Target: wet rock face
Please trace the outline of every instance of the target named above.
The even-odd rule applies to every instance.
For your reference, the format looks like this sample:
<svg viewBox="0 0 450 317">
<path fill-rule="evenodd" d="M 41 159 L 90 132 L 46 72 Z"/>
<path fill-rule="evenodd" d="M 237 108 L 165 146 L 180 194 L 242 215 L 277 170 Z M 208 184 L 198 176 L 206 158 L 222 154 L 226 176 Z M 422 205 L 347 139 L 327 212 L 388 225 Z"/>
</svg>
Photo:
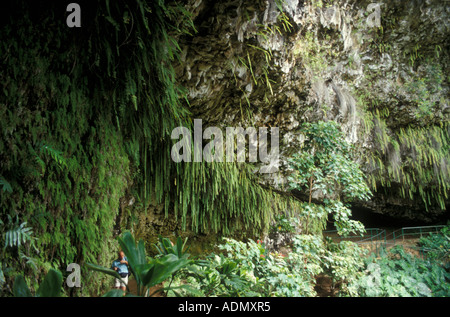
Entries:
<svg viewBox="0 0 450 317">
<path fill-rule="evenodd" d="M 193 117 L 203 119 L 204 125 L 221 127 L 232 126 L 280 127 L 280 170 L 265 180 L 273 186 L 283 190 L 287 173 L 286 158 L 298 151 L 302 140 L 298 130 L 302 123 L 320 120 L 334 120 L 340 123 L 348 141 L 355 144 L 360 154 L 358 159 L 368 174 L 372 172 L 365 164 L 364 156 L 375 149 L 374 138 L 375 129 L 368 122 L 368 113 L 384 110 L 387 134 L 392 134 L 399 128 L 412 125 L 422 126 L 449 121 L 448 87 L 449 7 L 439 0 L 417 1 L 397 1 L 315 0 L 308 1 L 290 0 L 228 0 L 224 1 L 192 0 L 185 7 L 191 12 L 197 33 L 179 38 L 179 43 L 182 50 L 181 63 L 176 67 L 179 83 L 187 89 L 189 102 Z M 371 203 L 376 212 L 384 212 L 376 206 L 386 205 L 385 196 L 380 196 Z M 414 200 L 400 203 L 407 210 Z"/>
</svg>

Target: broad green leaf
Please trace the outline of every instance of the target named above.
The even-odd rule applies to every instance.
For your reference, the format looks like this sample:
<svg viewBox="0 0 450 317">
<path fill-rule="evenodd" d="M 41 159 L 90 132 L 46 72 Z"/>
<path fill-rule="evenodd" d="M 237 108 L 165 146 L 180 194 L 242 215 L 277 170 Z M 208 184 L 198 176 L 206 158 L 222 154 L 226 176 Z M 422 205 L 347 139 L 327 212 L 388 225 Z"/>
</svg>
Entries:
<svg viewBox="0 0 450 317">
<path fill-rule="evenodd" d="M 141 239 L 136 247 L 135 240 L 130 232 L 126 232 L 118 240 L 121 247 L 128 259 L 129 265 L 133 268 L 136 266 L 146 263 L 146 255 L 144 243 Z"/>
<path fill-rule="evenodd" d="M 160 259 L 154 259 L 151 261 L 152 267 L 146 273 L 142 280 L 143 284 L 148 287 L 156 285 L 162 282 L 170 276 L 175 272 L 191 263 L 191 261 L 186 259 L 180 259 L 176 256 L 172 254 L 169 254 Z"/>
<path fill-rule="evenodd" d="M 11 186 L 9 182 L 4 178 L 2 177 L 4 176 L 0 176 L 0 185 L 2 185 L 3 192 L 4 191 L 8 191 L 6 192 L 12 193 L 12 191 L 13 191 Z"/>
<path fill-rule="evenodd" d="M 62 280 L 62 275 L 60 272 L 53 269 L 50 269 L 39 288 L 35 295 L 38 297 L 59 297 L 61 292 Z"/>
<path fill-rule="evenodd" d="M 15 297 L 32 297 L 31 293 L 23 277 L 21 276 L 17 276 L 14 283 L 13 289 L 13 293 Z"/>
<path fill-rule="evenodd" d="M 86 263 L 86 266 L 91 269 L 97 271 L 101 272 L 119 279 L 119 280 L 123 281 L 119 274 L 116 271 L 105 267 L 90 263 Z M 138 280 L 138 279 L 136 275 L 135 276 L 137 282 Z M 126 285 L 127 289 L 128 291 L 128 285 Z"/>
<path fill-rule="evenodd" d="M 107 274 L 116 278 L 120 278 L 120 275 L 114 270 L 98 265 L 90 263 L 86 263 L 86 266 L 91 269 L 97 271 Z"/>
</svg>

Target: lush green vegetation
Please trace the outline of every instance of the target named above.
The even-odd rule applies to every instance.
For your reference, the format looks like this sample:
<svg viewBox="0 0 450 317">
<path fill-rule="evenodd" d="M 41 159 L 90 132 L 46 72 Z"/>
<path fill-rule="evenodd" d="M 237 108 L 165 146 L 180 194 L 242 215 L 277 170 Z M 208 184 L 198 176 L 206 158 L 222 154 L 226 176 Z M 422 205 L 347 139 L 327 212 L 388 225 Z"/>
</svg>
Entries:
<svg viewBox="0 0 450 317">
<path fill-rule="evenodd" d="M 376 259 L 372 257 L 366 260 L 366 268 L 364 272 L 364 276 L 353 285 L 361 296 L 378 297 L 390 297 L 394 296 L 409 297 L 414 296 L 429 297 L 433 296 L 438 297 L 448 297 L 450 294 L 450 275 L 448 271 L 448 252 L 447 255 L 447 264 L 436 262 L 431 259 L 424 259 L 415 257 L 407 252 L 400 246 L 396 246 L 387 252 L 381 255 L 381 258 Z"/>
<path fill-rule="evenodd" d="M 426 253 L 425 258 L 415 256 L 404 250 L 402 246 L 396 246 L 387 251 L 383 250 L 379 256 L 369 255 L 368 251 L 349 241 L 334 242 L 317 235 L 296 235 L 290 245 L 288 253 L 270 252 L 261 241 L 250 240 L 245 242 L 227 238 L 218 247 L 217 252 L 190 261 L 188 265 L 180 267 L 175 276 L 170 277 L 170 287 L 160 289 L 167 296 L 296 296 L 349 296 L 390 297 L 395 296 L 448 297 L 450 293 L 449 253 L 448 249 L 450 238 L 449 233 L 450 227 L 448 226 L 439 233 L 422 238 L 419 244 Z M 176 244 L 169 244 L 168 240 L 161 239 L 165 244 L 166 249 L 159 247 L 159 253 L 163 260 L 168 255 L 174 255 L 174 259 L 187 259 L 188 255 L 185 246 L 186 242 L 178 239 Z M 325 278 L 328 282 L 328 291 L 324 293 L 320 282 Z"/>
<path fill-rule="evenodd" d="M 349 203 L 356 200 L 368 200 L 371 194 L 358 164 L 354 161 L 350 145 L 346 141 L 336 122 L 330 121 L 328 122 L 305 123 L 301 131 L 305 138 L 300 152 L 290 159 L 290 165 L 293 170 L 292 174 L 288 177 L 291 190 L 297 190 L 301 192 L 307 192 L 308 202 L 304 204 L 302 217 L 306 219 L 306 233 L 313 232 L 317 233 L 324 229 L 330 213 L 333 217 L 334 222 L 340 234 L 344 235 L 354 232 L 364 232 L 362 224 L 350 219 L 351 212 Z M 320 203 L 312 203 L 313 193 L 319 193 Z"/>
<path fill-rule="evenodd" d="M 53 269 L 51 269 L 48 273 L 34 295 L 36 297 L 59 297 L 61 293 L 62 278 L 62 274 L 60 272 Z M 13 293 L 15 297 L 31 297 L 33 296 L 29 288 L 24 279 L 21 275 L 18 275 L 15 280 L 14 284 Z"/>
<path fill-rule="evenodd" d="M 181 221 L 182 228 L 201 233 L 243 233 L 256 234 L 267 227 L 275 212 L 289 208 L 295 211 L 302 207 L 296 200 L 261 186 L 249 167 L 239 163 L 222 164 L 212 163 L 176 164 L 171 160 L 170 151 L 173 142 L 170 137 L 172 129 L 178 126 L 192 127 L 188 105 L 183 103 L 185 92 L 176 84 L 173 66 L 179 54 L 176 36 L 196 31 L 187 12 L 174 2 L 169 5 L 162 1 L 140 1 L 129 3 L 102 1 L 84 5 L 83 25 L 81 31 L 67 27 L 57 12 L 65 12 L 65 4 L 19 1 L 13 4 L 9 15 L 3 19 L 0 35 L 1 71 L 0 119 L 2 124 L 0 143 L 0 230 L 3 234 L 0 266 L 2 294 L 12 294 L 12 284 L 16 275 L 23 274 L 32 288 L 38 289 L 38 282 L 50 268 L 63 269 L 70 263 L 109 262 L 118 246 L 113 233 L 123 228 L 133 229 L 133 217 L 146 211 L 150 204 L 163 205 L 165 214 Z M 91 281 L 84 294 L 99 292 L 105 280 L 84 270 L 83 279 Z M 135 200 L 135 204 L 124 211 L 124 201 Z"/>
<path fill-rule="evenodd" d="M 336 243 L 322 238 L 321 232 L 331 218 L 341 235 L 365 231 L 361 223 L 351 220 L 350 203 L 371 198 L 371 190 L 381 187 L 388 190 L 394 181 L 401 197 L 420 197 L 426 207 L 437 205 L 443 209 L 448 198 L 449 180 L 449 127 L 447 122 L 437 124 L 429 118 L 439 102 L 432 97 L 442 90 L 443 72 L 439 65 L 430 63 L 423 78 L 415 78 L 405 86 L 417 104 L 415 119 L 430 119 L 424 126 L 406 126 L 388 134 L 388 110 L 367 107 L 364 118 L 375 148 L 365 163 L 371 171 L 367 180 L 355 158 L 355 151 L 346 141 L 338 125 L 332 121 L 302 124 L 300 132 L 304 136 L 303 148 L 289 159 L 289 192 L 276 191 L 262 184 L 250 165 L 243 163 L 174 163 L 171 158 L 171 131 L 178 126 L 193 127 L 185 90 L 176 83 L 174 65 L 181 59 L 177 37 L 196 33 L 189 11 L 176 2 L 138 0 L 132 3 L 106 0 L 86 4 L 82 30 L 68 29 L 57 12 L 64 12 L 64 4 L 35 1 L 16 1 L 8 17 L 1 18 L 0 43 L 0 123 L 0 296 L 67 296 L 74 292 L 63 283 L 69 262 L 82 265 L 83 288 L 75 295 L 123 296 L 122 291 L 109 291 L 111 278 L 119 276 L 107 267 L 119 247 L 126 253 L 137 288 L 135 296 L 145 296 L 160 292 L 166 296 L 321 296 L 321 280 L 328 280 L 329 296 L 449 296 L 448 254 L 449 246 L 448 227 L 439 235 L 421 239 L 420 245 L 427 255 L 426 259 L 415 258 L 399 248 L 387 252 L 380 258 L 363 258 L 366 252 L 351 242 Z M 174 244 L 162 236 L 152 249 L 151 243 L 131 234 L 135 229 L 134 221 L 152 206 L 162 206 L 164 217 L 176 219 L 183 233 L 188 230 L 199 235 L 215 234 L 226 237 L 213 253 L 194 258 L 189 255 L 186 240 L 179 237 Z M 249 45 L 246 51 L 247 58 L 238 60 L 251 73 L 254 84 L 261 83 L 274 93 L 269 73 L 272 51 Z M 296 48 L 311 72 L 320 73 L 326 69 L 328 55 L 315 41 L 316 34 L 306 32 L 304 43 Z M 254 237 L 267 233 L 290 234 L 290 241 L 283 253 L 275 252 Z M 294 29 L 277 0 L 280 13 L 278 25 L 259 25 L 257 32 L 264 38 Z M 250 58 L 257 54 L 267 62 L 257 71 Z M 149 256 L 149 249 L 158 255 Z"/>
<path fill-rule="evenodd" d="M 287 297 L 323 296 L 382 297 L 402 296 L 433 297 L 448 297 L 450 293 L 449 253 L 448 248 L 450 227 L 448 226 L 439 233 L 422 238 L 419 244 L 427 254 L 425 258 L 414 256 L 398 246 L 382 251 L 379 256 L 368 255 L 368 251 L 349 241 L 334 242 L 316 235 L 296 235 L 290 245 L 288 253 L 270 252 L 261 241 L 250 240 L 244 243 L 227 237 L 218 247 L 218 251 L 195 259 L 189 259 L 187 241 L 178 238 L 174 244 L 167 238 L 161 238 L 155 247 L 159 254 L 153 258 L 147 256 L 143 240 L 136 243 L 130 233 L 125 233 L 118 241 L 127 255 L 132 273 L 137 285 L 136 292 L 117 290 L 110 290 L 102 296 L 152 296 L 156 294 L 167 296 L 271 297 L 276 296 Z M 59 296 L 61 289 L 61 273 L 51 270 L 38 290 L 35 296 Z M 22 277 L 18 275 L 14 284 L 14 296 L 33 296 Z M 88 264 L 89 268 L 120 279 L 116 271 L 93 264 Z"/>
</svg>

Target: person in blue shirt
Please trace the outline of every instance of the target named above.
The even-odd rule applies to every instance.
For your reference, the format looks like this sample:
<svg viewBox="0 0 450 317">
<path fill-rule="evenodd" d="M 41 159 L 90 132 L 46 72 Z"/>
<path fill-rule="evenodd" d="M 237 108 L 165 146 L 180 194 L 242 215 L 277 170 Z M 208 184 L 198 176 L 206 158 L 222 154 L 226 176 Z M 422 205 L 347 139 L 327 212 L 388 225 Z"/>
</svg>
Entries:
<svg viewBox="0 0 450 317">
<path fill-rule="evenodd" d="M 118 272 L 121 277 L 122 281 L 116 277 L 115 282 L 115 288 L 120 288 L 124 291 L 126 290 L 126 286 L 128 282 L 128 262 L 126 257 L 123 251 L 118 252 L 118 259 L 114 260 L 112 264 L 112 269 Z"/>
</svg>

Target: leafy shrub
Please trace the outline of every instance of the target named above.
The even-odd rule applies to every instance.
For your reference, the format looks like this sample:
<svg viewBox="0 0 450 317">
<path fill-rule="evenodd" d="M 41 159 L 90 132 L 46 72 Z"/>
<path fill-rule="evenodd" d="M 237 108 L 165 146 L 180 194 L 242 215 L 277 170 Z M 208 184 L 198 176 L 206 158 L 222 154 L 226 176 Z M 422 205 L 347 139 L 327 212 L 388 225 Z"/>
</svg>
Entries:
<svg viewBox="0 0 450 317">
<path fill-rule="evenodd" d="M 283 214 L 279 215 L 275 215 L 272 224 L 269 229 L 268 235 L 264 238 L 264 242 L 265 246 L 268 250 L 276 250 L 285 245 L 293 243 L 292 242 L 293 237 L 301 230 L 301 225 L 298 218 L 292 217 L 287 217 Z"/>
<path fill-rule="evenodd" d="M 334 282 L 337 291 L 341 294 L 355 295 L 354 288 L 347 287 L 348 283 L 353 281 L 360 277 L 363 266 L 362 251 L 355 243 L 345 242 L 338 244 L 323 240 L 321 236 L 307 235 L 297 235 L 293 237 L 292 251 L 287 255 L 268 251 L 262 243 L 250 240 L 246 243 L 232 239 L 226 238 L 224 243 L 218 246 L 223 254 L 212 254 L 197 262 L 190 271 L 179 277 L 175 284 L 187 283 L 200 290 L 200 296 L 259 296 L 312 297 L 317 295 L 315 288 L 317 275 L 323 273 L 328 275 Z M 193 295 L 185 292 L 184 295 Z"/>
<path fill-rule="evenodd" d="M 296 228 L 298 224 L 298 219 L 294 218 L 289 218 L 284 215 L 278 215 L 274 216 L 274 223 L 270 228 L 270 232 L 285 233 L 292 233 L 296 232 Z"/>
<path fill-rule="evenodd" d="M 268 252 L 262 243 L 250 240 L 246 243 L 225 237 L 225 242 L 217 247 L 224 253 L 218 254 L 211 254 L 204 259 L 198 261 L 184 277 L 180 277 L 179 284 L 183 280 L 200 290 L 200 296 L 247 296 L 255 297 L 262 296 L 315 296 L 313 288 L 301 274 L 292 270 L 288 263 L 280 254 Z M 192 293 L 185 293 L 191 296 Z"/>
<path fill-rule="evenodd" d="M 172 276 L 167 296 L 212 296 L 255 297 L 262 296 L 311 297 L 319 295 L 316 283 L 318 277 L 325 276 L 331 281 L 331 296 L 421 296 L 425 297 L 450 295 L 449 274 L 441 262 L 437 262 L 433 259 L 421 259 L 409 254 L 400 245 L 383 252 L 381 258 L 366 257 L 366 250 L 359 248 L 357 244 L 349 241 L 334 242 L 316 235 L 295 235 L 293 239 L 290 252 L 286 255 L 268 251 L 263 243 L 251 240 L 244 242 L 228 238 L 217 247 L 222 252 L 218 254 L 213 253 L 200 260 L 192 261 L 178 265 L 175 260 L 185 260 L 189 257 L 185 249 L 185 243 L 179 237 L 174 245 L 166 238 L 160 237 L 158 248 L 161 259 L 171 256 L 175 258 L 164 260 L 154 272 L 165 273 L 156 281 L 160 282 Z M 122 240 L 121 245 L 128 257 L 127 248 Z M 172 260 L 174 260 L 176 270 L 172 270 Z M 154 260 L 150 259 L 148 263 L 152 264 Z M 444 237 L 447 231 L 443 229 Z M 128 244 L 133 245 L 131 239 Z"/>
<path fill-rule="evenodd" d="M 329 214 L 333 215 L 339 234 L 345 235 L 351 232 L 364 232 L 364 228 L 361 223 L 350 219 L 351 212 L 348 203 L 357 200 L 368 200 L 372 195 L 365 181 L 364 176 L 357 163 L 353 161 L 352 147 L 346 141 L 336 122 L 331 121 L 325 122 L 320 121 L 313 123 L 305 123 L 301 130 L 305 138 L 300 152 L 293 155 L 289 160 L 289 165 L 293 172 L 288 178 L 290 189 L 298 191 L 309 198 L 304 211 L 311 210 L 304 215 L 305 221 L 305 233 L 319 233 L 324 227 Z M 316 193 L 322 204 L 313 203 L 313 197 Z"/>
<path fill-rule="evenodd" d="M 450 249 L 450 226 L 445 226 L 447 227 L 442 228 L 439 234 L 431 234 L 427 237 L 423 237 L 419 240 L 418 244 L 421 248 L 421 249 L 426 255 L 428 259 L 445 263 L 449 263 Z"/>
<path fill-rule="evenodd" d="M 297 266 L 297 270 L 303 269 L 305 275 L 309 277 L 310 284 L 313 284 L 317 275 L 322 274 L 327 276 L 331 279 L 332 283 L 331 287 L 334 293 L 341 295 L 350 295 L 355 296 L 356 292 L 355 288 L 351 286 L 352 282 L 357 280 L 360 276 L 364 265 L 363 257 L 366 251 L 358 247 L 355 243 L 348 241 L 342 241 L 339 243 L 335 243 L 330 240 L 323 240 L 320 236 L 306 235 L 296 236 L 293 245 L 293 252 L 289 254 L 289 258 L 290 262 L 293 266 Z"/>
<path fill-rule="evenodd" d="M 366 265 L 365 275 L 356 282 L 353 286 L 357 288 L 359 296 L 380 297 L 405 297 L 416 296 L 420 297 L 443 296 L 450 296 L 450 274 L 440 265 L 434 262 L 415 257 L 405 251 L 402 246 L 397 246 L 385 253 L 378 259 L 371 257 L 367 259 Z"/>
<path fill-rule="evenodd" d="M 187 253 L 189 247 L 185 248 L 187 240 L 187 237 L 183 242 L 181 238 L 182 237 L 178 237 L 175 245 L 171 242 L 169 238 L 165 238 L 160 235 L 158 236 L 159 240 L 158 244 L 154 244 L 154 245 L 158 252 L 160 256 L 164 256 L 169 254 L 173 254 L 177 256 L 179 258 L 186 258 L 186 260 L 189 256 L 189 253 Z"/>
<path fill-rule="evenodd" d="M 249 271 L 243 270 L 238 260 L 225 257 L 226 256 L 212 254 L 202 261 L 197 264 L 199 264 L 197 268 L 192 271 L 195 273 L 191 275 L 192 279 L 189 282 L 198 288 L 201 296 L 217 296 L 226 297 L 231 296 L 235 297 L 250 296 L 255 297 L 260 295 L 260 290 L 254 289 L 253 288 L 256 284 L 255 276 Z"/>
</svg>

